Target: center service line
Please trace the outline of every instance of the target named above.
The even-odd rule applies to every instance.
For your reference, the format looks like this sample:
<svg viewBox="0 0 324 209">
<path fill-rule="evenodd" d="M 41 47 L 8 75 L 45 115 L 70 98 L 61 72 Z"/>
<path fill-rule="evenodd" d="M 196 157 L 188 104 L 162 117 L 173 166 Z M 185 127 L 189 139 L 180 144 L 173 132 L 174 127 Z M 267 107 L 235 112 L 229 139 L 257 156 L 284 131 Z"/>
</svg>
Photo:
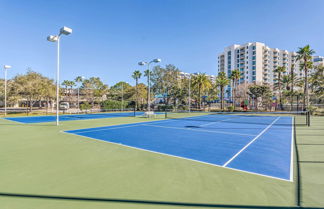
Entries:
<svg viewBox="0 0 324 209">
<path fill-rule="evenodd" d="M 252 140 L 238 152 L 229 160 L 222 166 L 225 167 L 232 161 L 242 152 L 256 140 L 264 133 L 270 128 L 272 127 L 272 125 L 281 117 L 278 117 L 269 125 L 261 132 Z"/>
</svg>

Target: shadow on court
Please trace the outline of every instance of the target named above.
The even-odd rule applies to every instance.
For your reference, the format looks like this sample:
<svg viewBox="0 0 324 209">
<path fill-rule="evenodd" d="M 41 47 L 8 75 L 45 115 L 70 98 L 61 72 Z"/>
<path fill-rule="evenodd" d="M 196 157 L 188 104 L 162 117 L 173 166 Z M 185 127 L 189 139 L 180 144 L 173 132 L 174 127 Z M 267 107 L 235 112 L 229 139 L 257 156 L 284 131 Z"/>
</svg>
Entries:
<svg viewBox="0 0 324 209">
<path fill-rule="evenodd" d="M 297 208 L 314 209 L 318 209 L 322 207 L 311 207 L 277 206 L 268 206 L 246 205 L 239 205 L 219 204 L 197 203 L 176 202 L 166 201 L 157 201 L 145 200 L 127 199 L 105 198 L 84 197 L 62 196 L 46 195 L 26 194 L 10 193 L 6 193 L 0 192 L 0 197 L 7 197 L 22 198 L 37 199 L 60 200 L 79 201 L 98 202 L 117 203 L 134 204 L 138 204 L 156 206 L 174 206 L 191 207 L 214 208 L 231 208 L 254 209 L 258 208 L 263 209 L 280 209 L 278 208 L 287 209 Z"/>
</svg>

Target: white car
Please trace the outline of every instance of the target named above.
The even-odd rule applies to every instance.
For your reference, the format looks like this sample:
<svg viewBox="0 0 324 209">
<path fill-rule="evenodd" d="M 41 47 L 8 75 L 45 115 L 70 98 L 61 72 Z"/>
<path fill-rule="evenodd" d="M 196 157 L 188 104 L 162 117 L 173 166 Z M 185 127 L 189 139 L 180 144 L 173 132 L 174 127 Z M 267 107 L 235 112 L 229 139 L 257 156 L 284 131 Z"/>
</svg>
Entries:
<svg viewBox="0 0 324 209">
<path fill-rule="evenodd" d="M 59 106 L 59 109 L 62 110 L 68 110 L 69 108 L 69 103 L 67 102 L 61 102 Z"/>
</svg>

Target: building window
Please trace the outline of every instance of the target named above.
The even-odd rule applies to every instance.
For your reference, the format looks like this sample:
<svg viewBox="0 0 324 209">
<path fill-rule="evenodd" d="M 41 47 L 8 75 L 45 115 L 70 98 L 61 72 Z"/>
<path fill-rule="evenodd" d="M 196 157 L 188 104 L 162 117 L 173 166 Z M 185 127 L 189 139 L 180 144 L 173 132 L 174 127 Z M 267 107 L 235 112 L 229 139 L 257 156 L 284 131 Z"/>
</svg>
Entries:
<svg viewBox="0 0 324 209">
<path fill-rule="evenodd" d="M 256 48 L 256 46 L 253 46 L 252 49 L 255 50 Z"/>
<path fill-rule="evenodd" d="M 255 75 L 254 77 L 253 75 L 252 80 L 255 81 L 256 79 Z"/>
<path fill-rule="evenodd" d="M 252 75 L 256 75 L 256 72 L 254 71 L 252 71 Z"/>
<path fill-rule="evenodd" d="M 255 70 L 256 70 L 256 66 L 252 66 L 252 69 Z"/>
<path fill-rule="evenodd" d="M 252 64 L 255 65 L 256 65 L 256 61 L 253 61 Z"/>
<path fill-rule="evenodd" d="M 255 55 L 256 53 L 254 50 L 252 54 Z"/>
<path fill-rule="evenodd" d="M 256 56 L 254 56 L 253 55 L 252 60 L 256 60 Z"/>
</svg>

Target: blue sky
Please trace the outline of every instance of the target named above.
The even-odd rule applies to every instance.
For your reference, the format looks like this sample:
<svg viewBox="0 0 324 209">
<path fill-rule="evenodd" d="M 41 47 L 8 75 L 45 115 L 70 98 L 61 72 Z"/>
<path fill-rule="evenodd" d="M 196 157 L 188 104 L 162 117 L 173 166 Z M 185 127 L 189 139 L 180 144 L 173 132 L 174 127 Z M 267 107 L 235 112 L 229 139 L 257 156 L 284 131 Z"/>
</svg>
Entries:
<svg viewBox="0 0 324 209">
<path fill-rule="evenodd" d="M 136 64 L 140 61 L 158 58 L 163 59 L 161 65 L 173 64 L 185 72 L 205 72 L 209 74 L 217 74 L 217 55 L 225 47 L 236 43 L 240 44 L 257 41 L 265 43 L 271 47 L 285 49 L 292 51 L 309 43 L 318 55 L 324 55 L 324 0 L 318 0 L 211 0 L 58 0 L 54 1 L 38 0 L 0 0 L 0 65 L 9 64 L 13 67 L 8 76 L 26 72 L 28 67 L 54 79 L 56 66 L 56 45 L 46 41 L 47 35 L 58 33 L 59 28 L 64 25 L 73 28 L 73 34 L 61 38 L 61 79 L 74 79 L 78 74 L 86 77 L 99 76 L 106 83 L 111 86 L 118 81 L 134 82 L 130 76 L 134 70 L 145 70 Z"/>
</svg>

